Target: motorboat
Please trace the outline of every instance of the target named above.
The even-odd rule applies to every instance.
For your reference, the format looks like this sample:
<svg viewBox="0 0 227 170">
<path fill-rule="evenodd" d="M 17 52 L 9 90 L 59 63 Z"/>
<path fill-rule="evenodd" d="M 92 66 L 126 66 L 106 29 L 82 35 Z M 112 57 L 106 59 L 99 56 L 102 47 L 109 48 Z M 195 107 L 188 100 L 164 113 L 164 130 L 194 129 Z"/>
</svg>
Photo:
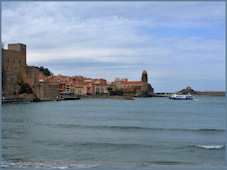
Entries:
<svg viewBox="0 0 227 170">
<path fill-rule="evenodd" d="M 169 98 L 169 99 L 174 100 L 193 100 L 193 98 L 191 94 L 174 94 L 170 97 Z"/>
</svg>

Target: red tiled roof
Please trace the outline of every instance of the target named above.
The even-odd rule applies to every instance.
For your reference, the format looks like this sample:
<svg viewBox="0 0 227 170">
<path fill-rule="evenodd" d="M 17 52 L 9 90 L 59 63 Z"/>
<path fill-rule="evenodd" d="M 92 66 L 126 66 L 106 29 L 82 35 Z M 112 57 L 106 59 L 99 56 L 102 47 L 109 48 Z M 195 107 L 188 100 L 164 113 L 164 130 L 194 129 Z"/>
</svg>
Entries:
<svg viewBox="0 0 227 170">
<path fill-rule="evenodd" d="M 39 79 L 45 79 L 47 77 L 44 75 L 39 75 Z"/>
<path fill-rule="evenodd" d="M 72 87 L 77 85 L 78 84 L 72 83 L 69 85 Z"/>
</svg>

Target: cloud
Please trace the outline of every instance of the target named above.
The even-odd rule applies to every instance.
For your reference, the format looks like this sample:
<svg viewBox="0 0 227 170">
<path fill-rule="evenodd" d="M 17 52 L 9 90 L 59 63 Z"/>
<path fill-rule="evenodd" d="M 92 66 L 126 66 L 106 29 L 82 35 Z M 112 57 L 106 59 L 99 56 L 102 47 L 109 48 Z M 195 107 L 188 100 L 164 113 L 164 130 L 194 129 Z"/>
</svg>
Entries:
<svg viewBox="0 0 227 170">
<path fill-rule="evenodd" d="M 220 69 L 225 61 L 225 2 L 124 2 L 52 2 L 2 2 L 2 39 L 5 44 L 21 42 L 27 44 L 27 60 L 29 65 L 41 65 L 51 67 L 52 71 L 57 74 L 65 74 L 72 75 L 79 74 L 89 76 L 102 77 L 113 81 L 114 77 L 127 77 L 134 80 L 140 79 L 140 75 L 143 70 L 147 69 L 155 79 L 163 77 L 162 81 L 172 79 L 184 79 L 186 74 L 188 78 L 195 80 L 206 78 L 210 75 L 210 79 L 216 78 L 223 79 L 225 73 Z M 218 71 L 215 76 L 210 68 L 213 68 Z M 165 90 L 165 86 L 158 86 L 162 89 Z M 218 87 L 224 89 L 224 79 L 223 85 Z"/>
</svg>

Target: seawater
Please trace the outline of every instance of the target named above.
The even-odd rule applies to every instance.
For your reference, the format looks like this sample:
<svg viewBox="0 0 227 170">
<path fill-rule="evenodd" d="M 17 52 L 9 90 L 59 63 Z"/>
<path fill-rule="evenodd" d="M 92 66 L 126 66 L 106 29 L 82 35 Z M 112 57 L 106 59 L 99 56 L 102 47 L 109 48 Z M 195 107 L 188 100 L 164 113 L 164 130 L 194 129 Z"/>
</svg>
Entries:
<svg viewBox="0 0 227 170">
<path fill-rule="evenodd" d="M 135 98 L 135 100 L 93 99 L 84 99 L 72 101 L 46 102 L 11 104 L 2 104 L 2 167 L 9 168 L 102 168 L 143 168 L 166 167 L 225 167 L 225 139 L 226 101 L 224 97 L 199 97 L 189 101 L 176 101 L 165 98 Z"/>
</svg>

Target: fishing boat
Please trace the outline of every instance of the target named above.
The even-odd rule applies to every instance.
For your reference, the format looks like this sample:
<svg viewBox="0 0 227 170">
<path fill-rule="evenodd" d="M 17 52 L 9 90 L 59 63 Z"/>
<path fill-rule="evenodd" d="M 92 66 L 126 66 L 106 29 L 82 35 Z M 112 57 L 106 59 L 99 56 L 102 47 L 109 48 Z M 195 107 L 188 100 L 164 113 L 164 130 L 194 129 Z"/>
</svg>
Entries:
<svg viewBox="0 0 227 170">
<path fill-rule="evenodd" d="M 184 95 L 174 94 L 170 97 L 169 98 L 169 99 L 174 100 L 193 100 L 192 96 L 190 94 Z"/>
</svg>

